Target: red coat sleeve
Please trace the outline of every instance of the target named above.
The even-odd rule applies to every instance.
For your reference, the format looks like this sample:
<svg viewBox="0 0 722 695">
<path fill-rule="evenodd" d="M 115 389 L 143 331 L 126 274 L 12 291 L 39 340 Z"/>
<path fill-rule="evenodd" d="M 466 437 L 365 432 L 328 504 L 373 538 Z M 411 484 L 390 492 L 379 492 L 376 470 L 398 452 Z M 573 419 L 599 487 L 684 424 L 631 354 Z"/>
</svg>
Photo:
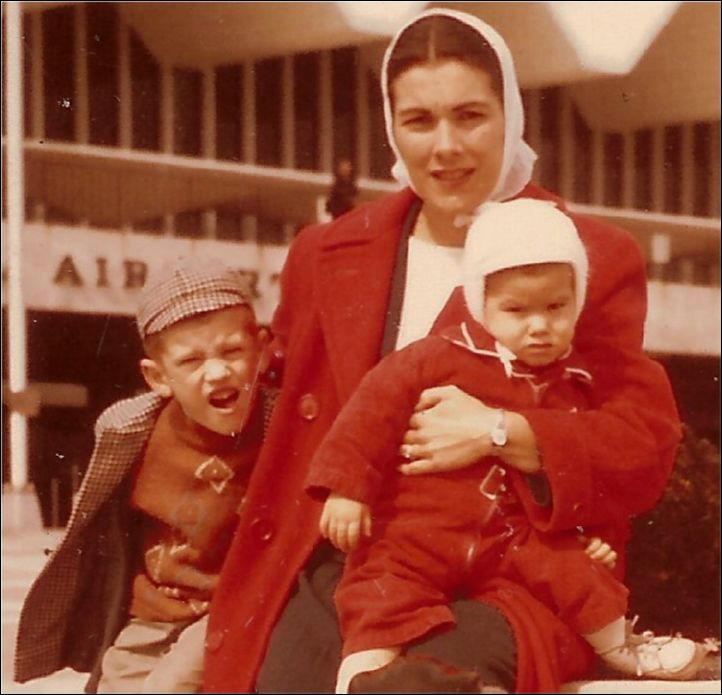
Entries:
<svg viewBox="0 0 722 695">
<path fill-rule="evenodd" d="M 584 218 L 574 217 L 589 255 L 590 275 L 587 300 L 577 328 L 575 344 L 591 366 L 595 380 L 592 410 L 584 412 L 536 409 L 523 412 L 535 433 L 544 468 L 551 487 L 553 503 L 549 509 L 536 508 L 534 521 L 537 527 L 556 530 L 626 519 L 653 506 L 661 495 L 671 470 L 681 430 L 673 392 L 663 368 L 644 354 L 642 344 L 646 304 L 646 277 L 641 251 L 627 232 Z"/>
<path fill-rule="evenodd" d="M 331 490 L 346 497 L 370 504 L 374 502 L 384 477 L 395 472 L 394 464 L 398 461 L 398 450 L 421 392 L 428 386 L 434 385 L 431 376 L 424 373 L 425 355 L 430 347 L 442 339 L 428 338 L 412 344 L 400 351 L 391 353 L 366 374 L 359 386 L 341 411 L 313 458 L 307 481 L 307 489 L 314 494 L 324 490 Z"/>
</svg>

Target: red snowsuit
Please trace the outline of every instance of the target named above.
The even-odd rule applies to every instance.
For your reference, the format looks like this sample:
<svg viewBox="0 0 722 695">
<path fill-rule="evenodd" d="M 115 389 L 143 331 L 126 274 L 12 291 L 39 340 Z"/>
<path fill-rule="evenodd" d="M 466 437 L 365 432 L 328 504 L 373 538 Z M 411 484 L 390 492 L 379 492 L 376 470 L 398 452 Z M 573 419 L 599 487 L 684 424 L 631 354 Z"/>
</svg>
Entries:
<svg viewBox="0 0 722 695">
<path fill-rule="evenodd" d="M 540 534 L 530 525 L 525 506 L 533 519 L 539 511 L 524 476 L 509 468 L 507 485 L 499 481 L 505 470 L 493 456 L 465 469 L 437 475 L 405 476 L 394 469 L 403 461 L 397 451 L 423 389 L 453 384 L 490 406 L 516 411 L 537 406 L 569 412 L 587 410 L 593 402 L 593 378 L 574 354 L 544 368 L 532 370 L 519 363 L 505 362 L 492 337 L 470 318 L 460 326 L 416 342 L 405 349 L 391 354 L 370 371 L 339 415 L 312 462 L 307 484 L 313 491 L 332 492 L 372 505 L 373 536 L 347 557 L 346 570 L 335 595 L 344 641 L 344 656 L 367 649 L 405 645 L 436 628 L 455 623 L 449 602 L 460 593 L 472 598 L 484 594 L 486 583 L 497 576 L 521 583 L 580 634 L 593 632 L 625 614 L 628 591 L 610 572 L 587 556 L 573 533 Z"/>
<path fill-rule="evenodd" d="M 273 319 L 273 330 L 285 354 L 284 381 L 246 497 L 239 524 L 212 603 L 206 642 L 205 692 L 247 692 L 252 690 L 273 628 L 301 571 L 320 539 L 318 525 L 322 504 L 303 492 L 311 458 L 338 413 L 366 373 L 378 362 L 397 247 L 403 223 L 416 196 L 407 189 L 356 209 L 330 224 L 308 227 L 295 238 L 281 277 L 282 299 Z M 576 344 L 596 374 L 598 410 L 572 414 L 533 407 L 522 411 L 534 430 L 555 504 L 539 512 L 534 524 L 541 530 L 564 530 L 610 522 L 624 531 L 630 515 L 647 510 L 659 499 L 669 475 L 680 434 L 677 412 L 668 380 L 661 366 L 646 358 L 641 349 L 646 306 L 646 278 L 641 251 L 627 232 L 591 219 L 572 215 L 589 255 L 591 271 L 585 308 L 577 325 Z M 515 631 L 517 651 L 517 690 L 554 692 L 561 682 L 582 675 L 591 664 L 586 644 L 519 584 L 502 579 L 486 589 L 482 599 L 500 609 Z M 535 186 L 526 186 L 520 195 L 559 200 Z M 448 308 L 449 325 L 462 321 Z M 449 301 L 464 307 L 459 293 Z M 563 453 L 570 450 L 577 452 L 573 460 Z"/>
</svg>

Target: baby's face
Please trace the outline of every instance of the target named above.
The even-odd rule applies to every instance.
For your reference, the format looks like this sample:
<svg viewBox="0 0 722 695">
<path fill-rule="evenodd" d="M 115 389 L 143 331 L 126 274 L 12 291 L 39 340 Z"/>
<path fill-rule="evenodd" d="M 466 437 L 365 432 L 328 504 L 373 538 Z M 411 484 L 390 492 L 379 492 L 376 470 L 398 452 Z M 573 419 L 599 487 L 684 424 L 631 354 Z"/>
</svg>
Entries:
<svg viewBox="0 0 722 695">
<path fill-rule="evenodd" d="M 179 403 L 188 418 L 214 432 L 225 435 L 239 433 L 246 419 L 246 414 L 251 405 L 257 375 L 264 367 L 266 333 L 257 328 L 252 312 L 247 307 L 239 306 L 203 314 L 183 321 L 170 327 L 163 332 L 158 354 L 154 360 L 162 380 Z"/>
<path fill-rule="evenodd" d="M 509 349 L 521 360 L 531 366 L 541 366 L 549 364 L 563 356 L 573 341 L 576 318 L 576 297 L 572 267 L 564 263 L 549 263 L 512 268 L 496 272 L 486 277 L 484 316 L 485 325 L 490 334 L 500 343 Z"/>
</svg>

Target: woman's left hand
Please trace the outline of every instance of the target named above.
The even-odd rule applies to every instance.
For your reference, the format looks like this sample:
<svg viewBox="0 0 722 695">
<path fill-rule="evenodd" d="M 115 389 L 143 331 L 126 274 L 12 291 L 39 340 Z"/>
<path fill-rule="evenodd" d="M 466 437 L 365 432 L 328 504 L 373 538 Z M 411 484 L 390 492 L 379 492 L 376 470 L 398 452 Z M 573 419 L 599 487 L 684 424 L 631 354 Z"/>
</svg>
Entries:
<svg viewBox="0 0 722 695">
<path fill-rule="evenodd" d="M 400 453 L 410 461 L 398 468 L 403 474 L 419 474 L 455 470 L 469 466 L 482 457 L 492 453 L 489 433 L 493 427 L 497 411 L 455 386 L 450 385 L 426 389 L 421 395 L 409 424 L 409 429 L 405 434 Z"/>
</svg>

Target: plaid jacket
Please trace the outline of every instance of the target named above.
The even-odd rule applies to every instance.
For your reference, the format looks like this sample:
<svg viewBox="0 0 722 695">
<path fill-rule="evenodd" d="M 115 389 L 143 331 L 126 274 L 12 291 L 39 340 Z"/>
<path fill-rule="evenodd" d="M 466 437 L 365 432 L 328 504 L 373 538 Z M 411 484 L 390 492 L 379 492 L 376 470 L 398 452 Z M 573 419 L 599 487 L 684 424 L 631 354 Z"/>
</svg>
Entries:
<svg viewBox="0 0 722 695">
<path fill-rule="evenodd" d="M 31 587 L 21 611 L 15 655 L 15 681 L 22 682 L 49 674 L 67 666 L 82 672 L 94 672 L 85 690 L 94 693 L 102 656 L 127 621 L 130 595 L 130 576 L 134 558 L 130 535 L 129 474 L 143 451 L 165 401 L 152 392 L 114 403 L 98 418 L 95 428 L 96 444 L 63 539 Z M 262 404 L 267 419 L 273 403 L 272 392 L 261 389 Z"/>
</svg>

